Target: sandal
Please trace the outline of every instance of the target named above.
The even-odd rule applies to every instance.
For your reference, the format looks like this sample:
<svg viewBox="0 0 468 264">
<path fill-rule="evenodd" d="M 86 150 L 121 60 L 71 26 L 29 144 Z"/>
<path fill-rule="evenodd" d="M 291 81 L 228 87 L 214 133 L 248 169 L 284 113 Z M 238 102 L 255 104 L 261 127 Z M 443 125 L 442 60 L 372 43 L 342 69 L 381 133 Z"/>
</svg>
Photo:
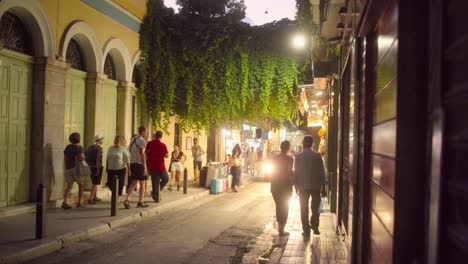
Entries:
<svg viewBox="0 0 468 264">
<path fill-rule="evenodd" d="M 73 207 L 68 204 L 64 202 L 63 202 L 61 206 L 61 208 L 66 209 L 64 210 L 73 209 L 71 208 Z"/>
<path fill-rule="evenodd" d="M 130 209 L 131 207 L 129 201 L 125 200 L 127 201 L 124 201 L 124 204 L 123 202 L 125 209 Z"/>
<path fill-rule="evenodd" d="M 173 188 L 172 190 L 172 186 L 170 186 L 167 188 L 169 189 L 167 190 L 172 192 Z"/>
<path fill-rule="evenodd" d="M 84 208 L 85 206 L 81 203 L 77 203 L 76 208 Z"/>
<path fill-rule="evenodd" d="M 149 206 L 143 202 L 138 202 L 137 205 L 138 208 L 145 208 Z"/>
<path fill-rule="evenodd" d="M 89 201 L 88 199 L 88 204 L 93 205 L 97 203 L 95 201 L 90 199 Z"/>
</svg>

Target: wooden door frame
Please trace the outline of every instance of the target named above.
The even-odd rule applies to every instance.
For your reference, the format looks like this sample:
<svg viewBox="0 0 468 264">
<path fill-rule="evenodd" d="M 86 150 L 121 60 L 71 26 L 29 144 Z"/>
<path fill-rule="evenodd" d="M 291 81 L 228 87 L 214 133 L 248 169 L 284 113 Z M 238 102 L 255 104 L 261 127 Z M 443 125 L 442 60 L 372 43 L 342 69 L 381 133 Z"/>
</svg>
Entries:
<svg viewBox="0 0 468 264">
<path fill-rule="evenodd" d="M 348 235 L 350 227 L 348 225 L 349 219 L 349 180 L 347 184 L 344 183 L 344 167 L 345 159 L 348 159 L 348 169 L 349 167 L 349 100 L 350 100 L 351 62 L 350 54 L 347 51 L 345 61 L 342 65 L 340 92 L 340 100 L 339 107 L 340 111 L 339 120 L 340 131 L 339 136 L 339 175 L 338 184 L 339 182 L 338 208 L 337 227 L 339 232 L 343 235 Z M 348 204 L 345 213 L 343 211 L 343 206 L 344 198 L 348 199 Z M 343 222 L 344 214 L 346 214 L 347 222 Z M 345 194 L 343 192 L 343 187 L 348 188 Z M 348 145 L 346 154 L 345 152 L 345 145 Z M 348 92 L 348 96 L 344 94 Z M 348 123 L 346 125 L 346 117 Z M 348 110 L 345 110 L 347 106 Z"/>
<path fill-rule="evenodd" d="M 425 258 L 425 262 L 431 264 L 439 263 L 440 245 L 439 247 L 440 231 L 440 209 L 441 205 L 442 163 L 443 144 L 445 120 L 444 115 L 444 110 L 442 106 L 442 77 L 443 27 L 443 0 L 430 0 L 429 11 L 430 22 L 429 45 L 430 54 L 429 61 L 431 77 L 429 84 L 429 93 L 428 97 L 429 101 L 429 125 L 431 129 L 427 144 L 430 156 L 430 178 L 428 181 L 428 187 L 429 191 L 427 204 L 428 210 L 426 231 Z"/>
<path fill-rule="evenodd" d="M 410 1 L 398 1 L 398 37 L 399 45 L 398 49 L 397 112 L 397 130 L 395 174 L 395 182 L 393 256 L 393 263 L 424 263 L 424 255 L 426 212 L 428 161 L 428 154 L 427 141 L 429 128 L 427 119 L 428 101 L 428 87 L 429 81 L 428 67 L 429 63 L 428 56 L 428 23 L 429 19 L 427 0 L 414 0 Z"/>
</svg>

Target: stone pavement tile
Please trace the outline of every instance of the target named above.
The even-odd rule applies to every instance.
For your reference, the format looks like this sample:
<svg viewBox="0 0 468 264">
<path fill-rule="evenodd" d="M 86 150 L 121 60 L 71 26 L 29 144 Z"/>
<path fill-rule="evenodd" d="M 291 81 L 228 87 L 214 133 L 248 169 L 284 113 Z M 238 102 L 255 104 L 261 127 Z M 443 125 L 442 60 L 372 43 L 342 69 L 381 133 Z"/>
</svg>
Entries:
<svg viewBox="0 0 468 264">
<path fill-rule="evenodd" d="M 347 259 L 347 252 L 344 242 L 336 235 L 333 220 L 334 215 L 330 213 L 321 214 L 320 221 L 320 226 L 321 236 L 313 235 L 309 242 L 305 241 L 302 236 L 302 227 L 300 218 L 299 203 L 297 200 L 291 203 L 288 221 L 285 229 L 291 233 L 286 244 L 280 263 L 321 263 L 337 263 L 342 262 L 346 263 Z"/>
</svg>

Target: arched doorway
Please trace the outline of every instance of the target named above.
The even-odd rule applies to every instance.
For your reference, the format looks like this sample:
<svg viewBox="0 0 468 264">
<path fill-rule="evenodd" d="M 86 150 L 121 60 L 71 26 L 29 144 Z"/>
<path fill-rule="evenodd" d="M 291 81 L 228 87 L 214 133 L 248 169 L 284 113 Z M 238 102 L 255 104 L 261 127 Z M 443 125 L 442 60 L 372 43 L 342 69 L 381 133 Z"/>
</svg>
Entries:
<svg viewBox="0 0 468 264">
<path fill-rule="evenodd" d="M 0 207 L 13 205 L 29 201 L 29 173 L 31 110 L 31 97 L 33 52 L 33 48 L 28 30 L 19 17 L 14 14 L 6 11 L 1 17 L 0 22 L 0 40 L 3 42 L 4 48 L 0 50 Z"/>
<path fill-rule="evenodd" d="M 85 102 L 86 80 L 85 63 L 81 46 L 76 39 L 72 38 L 69 43 L 66 52 L 66 60 L 71 66 L 67 73 L 65 97 L 65 122 L 64 135 L 65 145 L 69 144 L 68 137 L 71 133 L 76 132 L 80 133 L 82 142 L 85 142 Z"/>
</svg>

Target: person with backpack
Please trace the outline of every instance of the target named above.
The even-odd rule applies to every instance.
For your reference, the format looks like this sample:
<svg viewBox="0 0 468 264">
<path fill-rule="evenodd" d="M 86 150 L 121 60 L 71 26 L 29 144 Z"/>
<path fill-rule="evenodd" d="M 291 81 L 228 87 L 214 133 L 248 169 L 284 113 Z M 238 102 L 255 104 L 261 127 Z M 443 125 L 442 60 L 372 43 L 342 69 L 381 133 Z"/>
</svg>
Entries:
<svg viewBox="0 0 468 264">
<path fill-rule="evenodd" d="M 132 138 L 129 146 L 130 158 L 131 183 L 127 193 L 127 197 L 124 203 L 125 209 L 130 209 L 130 197 L 140 182 L 139 198 L 137 206 L 143 208 L 149 206 L 143 202 L 143 197 L 145 192 L 146 182 L 148 178 L 147 173 L 146 158 L 145 151 L 146 143 L 145 139 L 147 136 L 147 130 L 145 126 L 140 126 L 138 130 L 138 135 Z"/>
<path fill-rule="evenodd" d="M 95 204 L 99 202 L 103 200 L 97 197 L 97 189 L 98 185 L 101 185 L 102 176 L 103 170 L 103 166 L 102 162 L 103 152 L 102 144 L 103 144 L 104 137 L 99 134 L 95 136 L 95 143 L 87 148 L 85 152 L 85 159 L 90 168 L 91 172 L 92 187 L 89 199 L 87 204 Z"/>
</svg>

